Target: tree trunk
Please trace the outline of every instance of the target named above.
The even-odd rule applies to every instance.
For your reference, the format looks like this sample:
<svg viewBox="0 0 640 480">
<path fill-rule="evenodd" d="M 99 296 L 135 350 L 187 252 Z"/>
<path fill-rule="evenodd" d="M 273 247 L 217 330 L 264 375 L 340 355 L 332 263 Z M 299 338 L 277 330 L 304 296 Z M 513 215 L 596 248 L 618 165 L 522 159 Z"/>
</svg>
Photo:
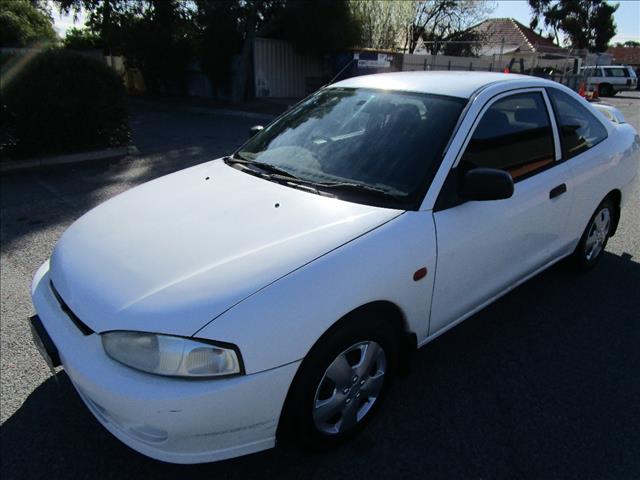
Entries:
<svg viewBox="0 0 640 480">
<path fill-rule="evenodd" d="M 104 43 L 104 53 L 107 55 L 112 56 L 111 21 L 111 10 L 112 12 L 111 0 L 104 0 L 103 7 L 103 12 L 101 26 L 101 32 Z"/>
<path fill-rule="evenodd" d="M 234 93 L 232 98 L 235 103 L 241 103 L 247 100 L 250 90 L 252 59 L 252 53 L 257 21 L 258 6 L 261 4 L 262 0 L 257 0 L 253 2 L 247 22 L 247 32 L 242 49 L 238 75 L 239 81 L 239 88 Z"/>
</svg>

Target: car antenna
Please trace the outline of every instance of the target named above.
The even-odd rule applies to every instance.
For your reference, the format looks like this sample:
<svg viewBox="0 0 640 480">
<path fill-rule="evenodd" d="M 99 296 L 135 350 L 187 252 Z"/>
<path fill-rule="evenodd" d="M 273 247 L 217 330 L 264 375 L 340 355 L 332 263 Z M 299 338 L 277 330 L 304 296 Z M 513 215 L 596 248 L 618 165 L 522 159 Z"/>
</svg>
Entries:
<svg viewBox="0 0 640 480">
<path fill-rule="evenodd" d="M 330 85 L 350 66 L 358 59 L 353 58 L 333 77 L 325 84 L 321 86 L 319 90 Z"/>
</svg>

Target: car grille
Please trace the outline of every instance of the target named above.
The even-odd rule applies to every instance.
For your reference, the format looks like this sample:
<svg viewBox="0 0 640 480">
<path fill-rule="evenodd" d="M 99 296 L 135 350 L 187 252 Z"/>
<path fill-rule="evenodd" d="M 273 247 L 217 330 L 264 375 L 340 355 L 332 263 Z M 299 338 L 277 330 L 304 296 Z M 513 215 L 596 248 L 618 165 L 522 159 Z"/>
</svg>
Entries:
<svg viewBox="0 0 640 480">
<path fill-rule="evenodd" d="M 77 317 L 64 301 L 60 295 L 57 291 L 52 281 L 50 281 L 51 290 L 54 296 L 58 302 L 60 306 L 63 311 L 70 319 L 81 332 L 85 335 L 90 335 L 95 332 L 90 328 Z"/>
</svg>

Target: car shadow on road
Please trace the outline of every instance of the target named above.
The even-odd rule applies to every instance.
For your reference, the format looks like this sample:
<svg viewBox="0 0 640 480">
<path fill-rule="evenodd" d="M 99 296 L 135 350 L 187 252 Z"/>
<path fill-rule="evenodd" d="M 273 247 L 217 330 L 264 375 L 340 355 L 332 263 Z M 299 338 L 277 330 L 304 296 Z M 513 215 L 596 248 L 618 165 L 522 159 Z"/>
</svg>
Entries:
<svg viewBox="0 0 640 480">
<path fill-rule="evenodd" d="M 282 447 L 237 459 L 203 465 L 171 465 L 151 460 L 127 448 L 105 431 L 87 411 L 63 371 L 41 384 L 1 428 L 2 478 L 201 478 L 396 478 L 640 478 L 640 374 L 640 265 L 628 255 L 605 254 L 597 268 L 585 274 L 574 274 L 564 263 L 545 271 L 418 352 L 412 373 L 396 383 L 381 414 L 358 438 L 336 451 L 312 454 Z"/>
</svg>

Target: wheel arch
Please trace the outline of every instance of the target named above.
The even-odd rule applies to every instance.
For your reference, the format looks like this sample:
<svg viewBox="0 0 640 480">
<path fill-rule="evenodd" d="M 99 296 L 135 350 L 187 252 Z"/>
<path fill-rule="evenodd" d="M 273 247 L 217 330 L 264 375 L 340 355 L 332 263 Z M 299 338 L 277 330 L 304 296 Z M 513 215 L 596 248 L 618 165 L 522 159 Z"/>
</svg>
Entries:
<svg viewBox="0 0 640 480">
<path fill-rule="evenodd" d="M 614 189 L 605 196 L 605 199 L 611 199 L 616 207 L 616 210 L 610 237 L 616 233 L 620 218 L 621 214 L 621 208 L 622 194 L 619 189 Z"/>
<path fill-rule="evenodd" d="M 405 314 L 397 304 L 387 300 L 377 300 L 358 306 L 337 320 L 318 340 L 314 346 L 336 329 L 339 329 L 342 324 L 356 317 L 370 316 L 378 318 L 391 325 L 396 337 L 396 343 L 398 347 L 399 359 L 399 372 L 402 376 L 408 374 L 413 358 L 413 354 L 417 349 L 417 334 L 411 330 Z"/>
<path fill-rule="evenodd" d="M 339 318 L 326 329 L 311 346 L 307 352 L 305 358 L 320 344 L 335 331 L 340 329 L 345 324 L 354 319 L 368 316 L 372 316 L 390 324 L 396 336 L 395 340 L 398 347 L 399 359 L 399 374 L 407 374 L 413 358 L 413 354 L 417 349 L 417 334 L 411 330 L 405 315 L 402 310 L 396 303 L 386 300 L 378 300 L 366 303 L 354 308 Z"/>
</svg>

